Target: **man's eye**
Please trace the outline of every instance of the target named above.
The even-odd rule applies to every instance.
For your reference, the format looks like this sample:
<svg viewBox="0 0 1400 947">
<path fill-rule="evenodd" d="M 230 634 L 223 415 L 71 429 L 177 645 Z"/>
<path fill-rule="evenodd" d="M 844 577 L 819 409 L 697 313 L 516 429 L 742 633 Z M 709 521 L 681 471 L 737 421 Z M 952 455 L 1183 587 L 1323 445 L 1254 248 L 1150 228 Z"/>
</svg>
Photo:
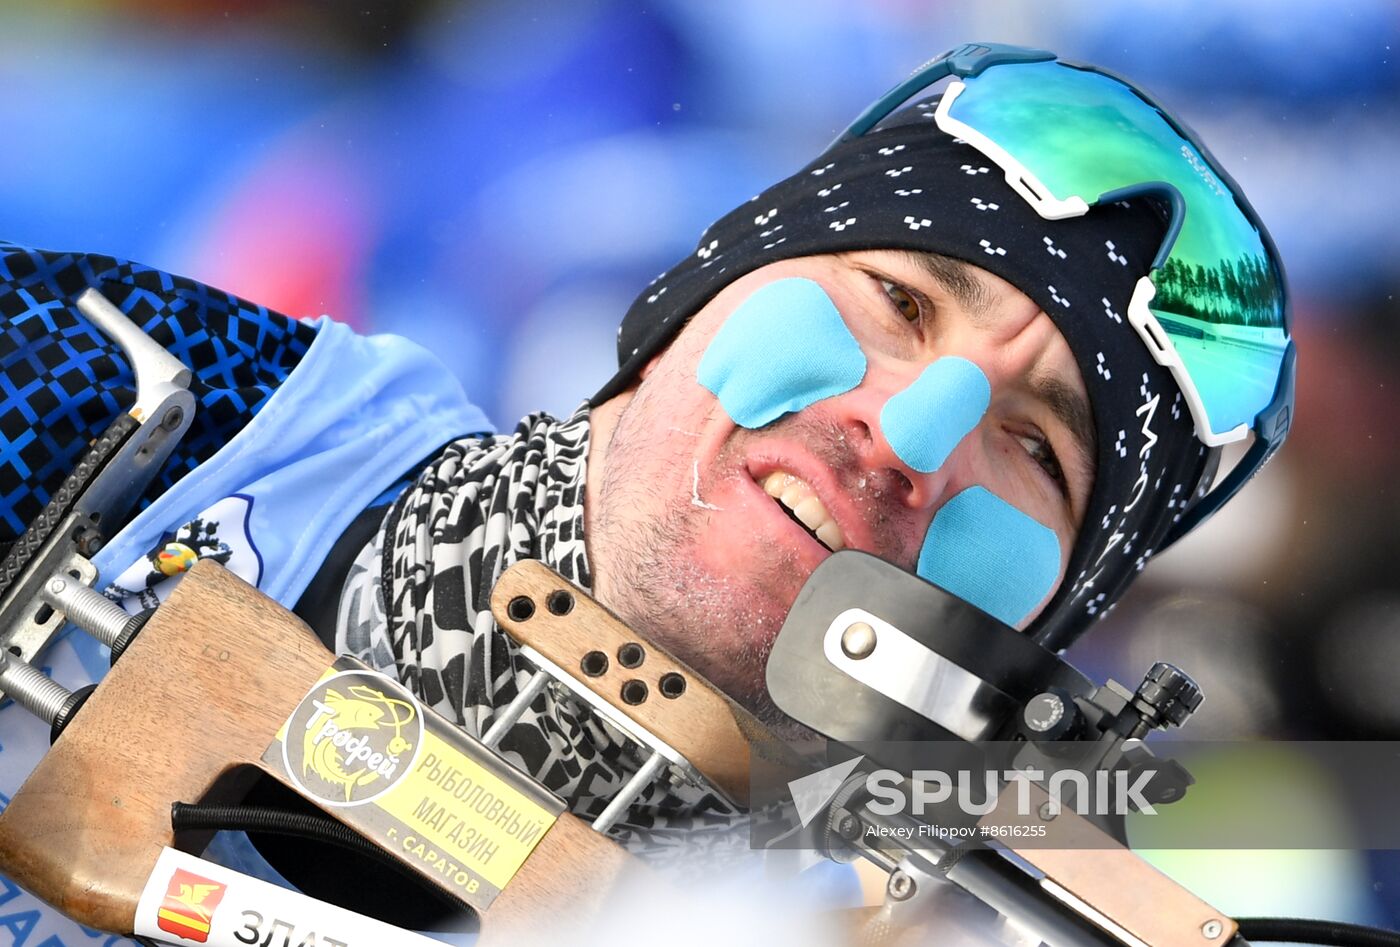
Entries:
<svg viewBox="0 0 1400 947">
<path fill-rule="evenodd" d="M 1053 449 L 1045 438 L 1036 435 L 1016 434 L 1016 438 L 1032 458 L 1039 464 L 1062 491 L 1068 495 L 1068 487 L 1064 475 L 1063 470 Z"/>
<path fill-rule="evenodd" d="M 917 323 L 921 315 L 921 308 L 919 302 L 913 294 L 898 284 L 883 278 L 879 280 L 881 286 L 896 308 L 905 319 L 912 323 Z"/>
</svg>

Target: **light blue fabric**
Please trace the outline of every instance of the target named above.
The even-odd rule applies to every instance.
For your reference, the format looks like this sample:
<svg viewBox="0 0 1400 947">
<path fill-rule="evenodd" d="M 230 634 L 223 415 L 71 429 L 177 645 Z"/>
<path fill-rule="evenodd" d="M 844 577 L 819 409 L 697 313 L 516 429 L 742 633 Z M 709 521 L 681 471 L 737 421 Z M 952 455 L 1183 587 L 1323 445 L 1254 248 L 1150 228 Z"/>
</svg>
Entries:
<svg viewBox="0 0 1400 947">
<path fill-rule="evenodd" d="M 900 459 L 914 469 L 929 474 L 940 468 L 964 437 L 974 429 L 983 417 L 989 404 L 991 391 L 988 379 L 976 364 L 964 358 L 950 356 L 937 359 L 925 369 L 913 383 L 890 398 L 881 410 L 880 425 L 885 438 Z"/>
<path fill-rule="evenodd" d="M 452 438 L 492 428 L 485 415 L 468 400 L 451 371 L 426 349 L 396 336 L 360 336 L 346 326 L 324 318 L 318 321 L 318 335 L 302 360 L 245 429 L 129 523 L 95 558 L 103 586 L 145 555 L 163 535 L 219 501 L 236 494 L 249 498 L 246 529 L 259 557 L 259 589 L 289 608 L 301 596 L 335 541 L 354 518 L 406 471 Z M 0 877 L 0 931 L 11 929 L 17 940 L 39 945 L 127 945 L 129 941 L 93 935 Z M 13 704 L 0 711 L 0 805 L 2 809 L 48 748 L 47 727 Z M 107 649 L 85 634 L 72 633 L 57 641 L 43 660 L 55 679 L 71 689 L 100 679 L 108 668 Z M 221 839 L 216 850 L 246 872 L 285 885 L 240 834 Z"/>
<path fill-rule="evenodd" d="M 823 399 L 853 390 L 865 376 L 867 360 L 834 303 L 817 282 L 799 278 L 788 278 L 769 283 L 756 290 L 727 318 L 706 349 L 697 370 L 699 383 L 716 395 L 729 417 L 742 427 L 756 429 Z"/>
<path fill-rule="evenodd" d="M 938 511 L 927 533 L 918 562 L 916 573 L 1013 627 L 1028 616 L 1052 588 L 1060 570 L 1060 546 L 1055 532 L 980 486 L 973 486 L 957 494 Z"/>
</svg>

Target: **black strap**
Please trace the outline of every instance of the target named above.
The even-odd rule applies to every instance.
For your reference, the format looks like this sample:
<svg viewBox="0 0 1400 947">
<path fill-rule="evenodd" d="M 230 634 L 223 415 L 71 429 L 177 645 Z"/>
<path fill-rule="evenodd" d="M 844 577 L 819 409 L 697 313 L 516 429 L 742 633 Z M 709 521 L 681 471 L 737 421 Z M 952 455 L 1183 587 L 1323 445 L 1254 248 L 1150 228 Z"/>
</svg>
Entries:
<svg viewBox="0 0 1400 947">
<path fill-rule="evenodd" d="M 326 647 L 334 652 L 336 628 L 340 595 L 351 566 L 364 547 L 372 540 L 390 506 L 386 503 L 367 508 L 356 517 L 337 540 L 316 574 L 293 609 L 294 613 L 309 625 Z"/>
<path fill-rule="evenodd" d="M 470 928 L 475 921 L 460 908 L 450 907 L 429 888 L 430 882 L 416 882 L 395 871 L 386 869 L 381 860 L 322 841 L 251 831 L 246 834 L 256 849 L 282 877 L 309 896 L 403 928 L 421 931 L 450 931 Z M 245 805 L 280 809 L 312 816 L 321 814 L 313 804 L 278 782 L 262 774 L 244 801 Z"/>
</svg>

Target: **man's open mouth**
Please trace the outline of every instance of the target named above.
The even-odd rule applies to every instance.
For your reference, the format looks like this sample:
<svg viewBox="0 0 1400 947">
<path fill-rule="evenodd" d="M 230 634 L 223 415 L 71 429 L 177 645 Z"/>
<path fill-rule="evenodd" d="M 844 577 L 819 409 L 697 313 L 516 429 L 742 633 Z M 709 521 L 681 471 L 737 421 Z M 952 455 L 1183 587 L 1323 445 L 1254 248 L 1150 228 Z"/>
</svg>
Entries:
<svg viewBox="0 0 1400 947">
<path fill-rule="evenodd" d="M 845 538 L 840 528 L 817 496 L 815 490 L 799 477 L 786 471 L 776 470 L 763 479 L 762 484 L 765 491 L 776 500 L 786 514 L 819 542 L 834 552 L 845 547 Z"/>
</svg>

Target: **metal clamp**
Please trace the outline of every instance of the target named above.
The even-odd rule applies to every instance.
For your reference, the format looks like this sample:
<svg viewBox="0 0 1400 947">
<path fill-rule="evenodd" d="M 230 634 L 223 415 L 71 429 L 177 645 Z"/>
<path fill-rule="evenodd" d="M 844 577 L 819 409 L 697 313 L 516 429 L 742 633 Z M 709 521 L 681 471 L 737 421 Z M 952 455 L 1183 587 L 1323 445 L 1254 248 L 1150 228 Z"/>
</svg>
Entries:
<svg viewBox="0 0 1400 947">
<path fill-rule="evenodd" d="M 195 409 L 190 370 L 148 336 L 95 289 L 87 289 L 75 302 L 79 311 L 119 346 L 131 363 L 137 382 L 136 402 L 97 439 L 48 504 L 0 562 L 0 648 L 27 663 L 36 664 L 75 607 L 105 616 L 94 625 L 101 639 L 116 616 L 92 598 L 74 592 L 70 585 L 90 586 L 97 580 L 97 570 L 89 560 L 125 523 L 126 515 L 139 499 L 190 426 Z M 65 595 L 46 590 L 52 579 L 65 582 Z"/>
</svg>

